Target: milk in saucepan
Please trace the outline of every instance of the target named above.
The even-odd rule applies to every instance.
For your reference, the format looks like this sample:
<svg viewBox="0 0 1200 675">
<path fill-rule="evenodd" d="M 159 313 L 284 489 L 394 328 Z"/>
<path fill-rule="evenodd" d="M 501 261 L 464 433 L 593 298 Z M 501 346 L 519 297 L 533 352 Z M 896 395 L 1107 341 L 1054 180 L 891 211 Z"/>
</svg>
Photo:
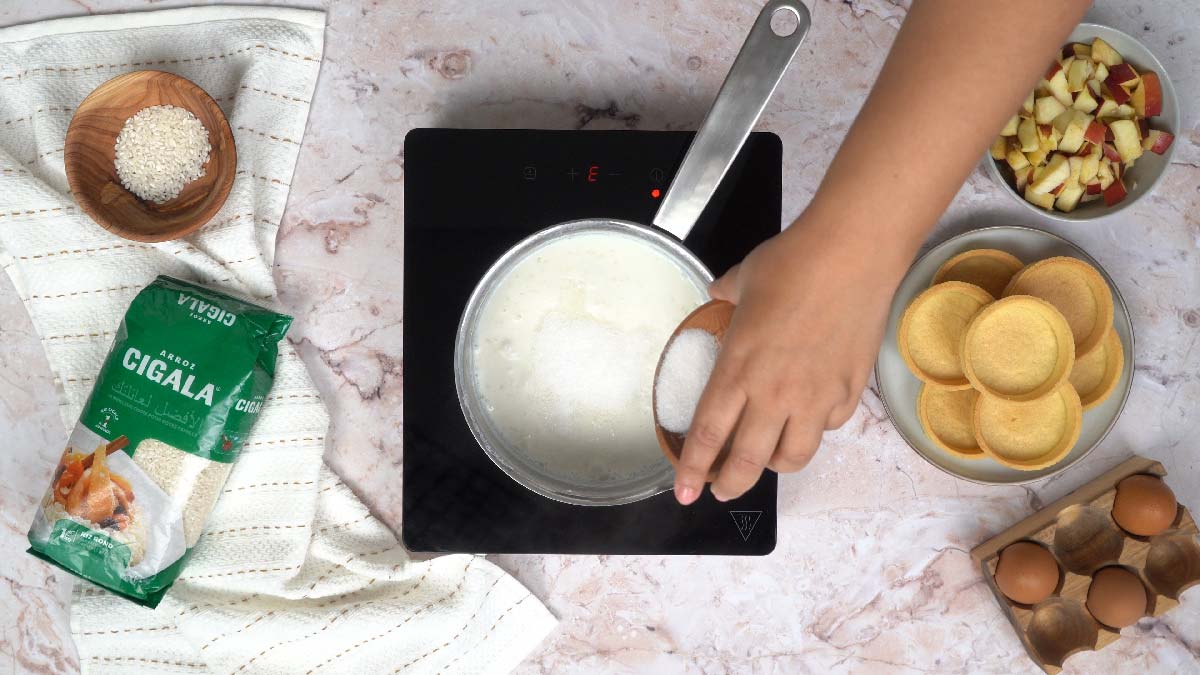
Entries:
<svg viewBox="0 0 1200 675">
<path fill-rule="evenodd" d="M 706 290 L 666 255 L 639 238 L 613 233 L 586 233 L 553 240 L 529 252 L 498 284 L 482 308 L 473 347 L 477 385 L 492 424 L 512 445 L 548 473 L 574 482 L 601 483 L 643 475 L 664 462 L 654 431 L 652 397 L 653 375 L 662 349 L 678 323 L 707 297 Z"/>
</svg>

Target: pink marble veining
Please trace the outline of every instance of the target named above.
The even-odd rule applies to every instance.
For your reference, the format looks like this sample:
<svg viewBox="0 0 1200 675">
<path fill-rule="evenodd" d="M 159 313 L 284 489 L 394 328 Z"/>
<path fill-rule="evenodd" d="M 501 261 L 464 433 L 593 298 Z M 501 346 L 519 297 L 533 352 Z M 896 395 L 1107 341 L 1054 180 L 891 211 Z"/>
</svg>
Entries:
<svg viewBox="0 0 1200 675">
<path fill-rule="evenodd" d="M 867 390 L 855 418 L 831 435 L 808 470 L 781 480 L 780 547 L 767 558 L 495 556 L 563 619 L 560 629 L 518 669 L 518 673 L 987 673 L 1036 672 L 969 559 L 970 547 L 1137 451 L 1165 463 L 1171 485 L 1194 512 L 1200 506 L 1200 219 L 1199 48 L 1185 26 L 1200 24 L 1200 12 L 1190 0 L 1131 3 L 1100 1 L 1089 18 L 1134 33 L 1164 61 L 1185 107 L 1175 160 L 1157 194 L 1111 221 L 1084 227 L 1034 223 L 978 170 L 963 187 L 933 238 L 993 224 L 1033 224 L 1063 234 L 1097 257 L 1121 286 L 1138 333 L 1134 395 L 1114 433 L 1084 465 L 1031 487 L 992 488 L 951 479 L 916 456 L 892 429 L 875 392 Z M 400 503 L 404 133 L 417 126 L 694 129 L 726 71 L 759 4 L 750 0 L 623 0 L 607 2 L 349 1 L 329 2 L 326 55 L 279 240 L 276 273 L 285 306 L 298 317 L 291 334 L 330 406 L 334 422 L 327 459 L 379 516 L 398 531 Z M 32 328 L 7 278 L 0 279 L 0 423 L 9 446 L 0 456 L 0 672 L 69 673 L 79 670 L 68 630 L 68 577 L 21 553 L 29 518 L 63 440 L 51 377 Z M 909 2 L 812 0 L 814 28 L 759 125 L 784 141 L 785 217 L 806 205 L 881 63 Z M 1072 657 L 1066 672 L 1176 673 L 1200 671 L 1200 590 L 1191 590 L 1180 609 L 1132 627 L 1109 649 Z M 0 26 L 55 16 L 189 4 L 140 0 L 16 2 L 0 2 Z"/>
</svg>

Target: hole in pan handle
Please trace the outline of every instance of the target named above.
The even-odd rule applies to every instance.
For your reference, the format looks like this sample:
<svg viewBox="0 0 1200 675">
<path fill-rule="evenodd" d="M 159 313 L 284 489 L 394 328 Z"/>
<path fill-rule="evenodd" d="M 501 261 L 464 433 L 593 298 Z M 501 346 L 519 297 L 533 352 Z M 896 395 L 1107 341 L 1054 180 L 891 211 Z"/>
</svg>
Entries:
<svg viewBox="0 0 1200 675">
<path fill-rule="evenodd" d="M 682 240 L 688 235 L 749 135 L 807 33 L 812 22 L 807 7 L 797 0 L 770 0 L 760 12 L 670 186 L 653 221 L 655 225 Z M 777 35 L 771 24 L 777 12 L 789 12 L 795 15 L 797 24 L 792 32 L 786 35 Z"/>
</svg>

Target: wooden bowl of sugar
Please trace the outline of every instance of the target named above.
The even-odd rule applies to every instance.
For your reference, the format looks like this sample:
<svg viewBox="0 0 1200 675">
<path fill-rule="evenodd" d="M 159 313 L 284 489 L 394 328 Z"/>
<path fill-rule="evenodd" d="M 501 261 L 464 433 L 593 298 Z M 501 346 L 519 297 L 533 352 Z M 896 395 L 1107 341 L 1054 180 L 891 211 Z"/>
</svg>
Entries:
<svg viewBox="0 0 1200 675">
<path fill-rule="evenodd" d="M 146 70 L 121 75 L 102 84 L 84 99 L 74 114 L 67 133 L 64 152 L 66 172 L 71 191 L 79 207 L 103 228 L 121 237 L 140 242 L 157 242 L 180 238 L 199 229 L 217 213 L 227 199 L 236 171 L 236 151 L 230 125 L 217 104 L 204 90 L 186 78 L 160 71 Z M 123 146 L 118 154 L 118 138 Z"/>
<path fill-rule="evenodd" d="M 725 301 L 714 300 L 702 305 L 684 318 L 668 340 L 655 371 L 653 398 L 656 435 L 661 449 L 672 465 L 678 468 L 686 433 L 700 393 L 706 383 L 725 333 L 731 322 L 735 306 Z M 728 443 L 711 466 L 707 481 L 713 482 L 729 451 Z"/>
</svg>

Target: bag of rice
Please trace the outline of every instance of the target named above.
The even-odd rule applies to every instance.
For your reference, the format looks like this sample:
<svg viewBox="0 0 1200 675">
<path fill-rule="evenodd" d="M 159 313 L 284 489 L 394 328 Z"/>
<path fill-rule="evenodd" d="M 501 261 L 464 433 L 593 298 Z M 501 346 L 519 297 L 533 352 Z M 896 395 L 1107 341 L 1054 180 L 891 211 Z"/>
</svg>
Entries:
<svg viewBox="0 0 1200 675">
<path fill-rule="evenodd" d="M 34 519 L 28 536 L 33 554 L 141 604 L 154 608 L 180 573 L 271 386 L 279 344 L 293 318 L 187 282 L 161 276 L 138 293 L 128 309 Z"/>
</svg>

